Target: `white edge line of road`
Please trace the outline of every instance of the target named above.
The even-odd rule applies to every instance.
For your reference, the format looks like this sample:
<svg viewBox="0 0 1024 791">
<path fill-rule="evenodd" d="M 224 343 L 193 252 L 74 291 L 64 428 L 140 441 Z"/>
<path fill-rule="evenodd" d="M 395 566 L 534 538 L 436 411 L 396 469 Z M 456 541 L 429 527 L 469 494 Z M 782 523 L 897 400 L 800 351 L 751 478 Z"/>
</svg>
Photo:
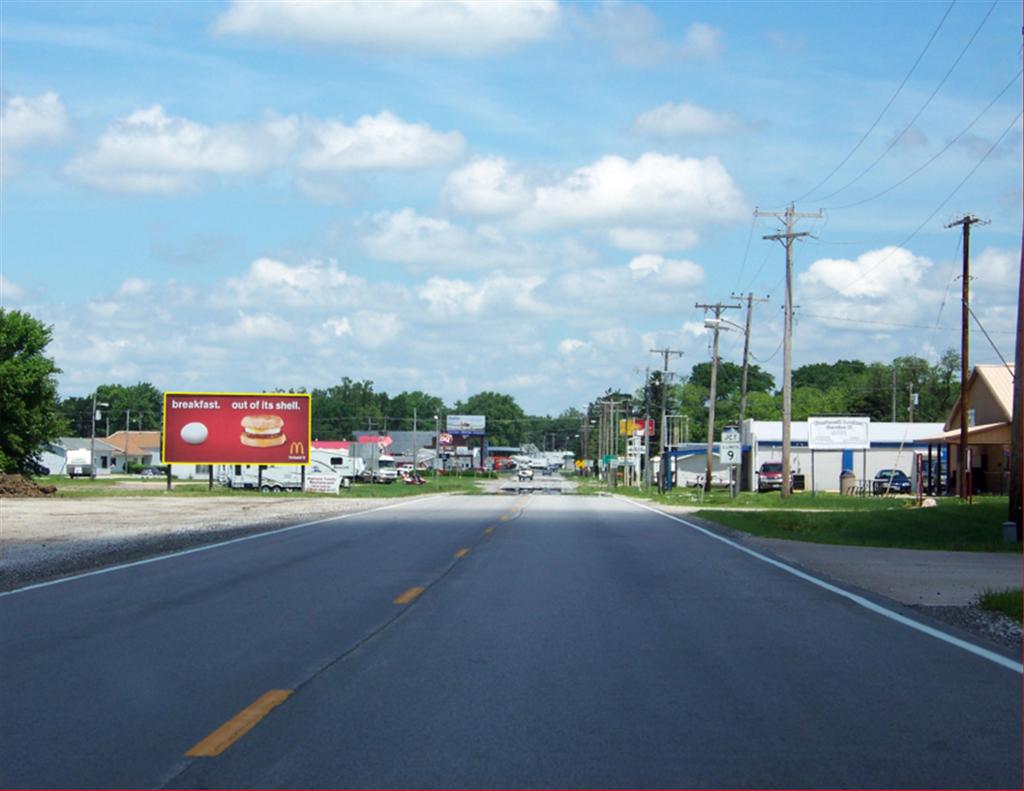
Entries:
<svg viewBox="0 0 1024 791">
<path fill-rule="evenodd" d="M 248 535 L 130 562 L 106 567 L 30 585 L 0 593 L 0 598 L 69 582 L 76 580 L 158 562 L 195 553 L 206 551 L 234 544 L 313 526 L 331 521 L 336 521 L 404 506 L 415 502 L 419 502 L 430 498 L 418 497 L 374 508 L 337 515 Z"/>
<path fill-rule="evenodd" d="M 875 613 L 1021 674 L 1024 674 L 1024 664 L 1012 660 L 936 629 L 920 623 L 875 603 L 863 597 L 845 590 L 787 564 L 767 556 L 686 520 L 644 504 L 625 498 L 620 498 L 636 507 L 651 511 L 664 517 L 677 522 L 819 587 L 842 597 Z"/>
</svg>

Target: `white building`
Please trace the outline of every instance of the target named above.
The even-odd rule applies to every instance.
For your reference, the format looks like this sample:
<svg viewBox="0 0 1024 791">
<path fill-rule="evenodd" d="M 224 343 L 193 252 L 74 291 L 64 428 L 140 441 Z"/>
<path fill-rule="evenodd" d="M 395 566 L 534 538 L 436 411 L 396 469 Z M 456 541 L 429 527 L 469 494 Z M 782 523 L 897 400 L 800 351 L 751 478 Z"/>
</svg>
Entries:
<svg viewBox="0 0 1024 791">
<path fill-rule="evenodd" d="M 869 422 L 868 428 L 869 449 L 813 450 L 808 449 L 808 422 L 795 420 L 791 425 L 791 468 L 795 474 L 803 474 L 807 491 L 839 491 L 841 472 L 848 470 L 855 474 L 858 482 L 873 479 L 880 469 L 901 469 L 914 481 L 917 453 L 926 458 L 929 450 L 927 439 L 941 433 L 944 424 L 935 422 L 917 423 Z M 746 420 L 742 428 L 743 464 L 742 489 L 757 490 L 757 472 L 762 463 L 782 460 L 782 421 Z"/>
</svg>

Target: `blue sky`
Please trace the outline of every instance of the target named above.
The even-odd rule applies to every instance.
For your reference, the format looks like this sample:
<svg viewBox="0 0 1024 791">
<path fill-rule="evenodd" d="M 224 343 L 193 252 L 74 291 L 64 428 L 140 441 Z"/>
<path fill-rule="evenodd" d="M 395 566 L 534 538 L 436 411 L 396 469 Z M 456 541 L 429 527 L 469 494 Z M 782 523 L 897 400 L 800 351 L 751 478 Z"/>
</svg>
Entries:
<svg viewBox="0 0 1024 791">
<path fill-rule="evenodd" d="M 344 376 L 370 380 L 389 393 L 422 388 L 452 402 L 485 389 L 511 393 L 530 413 L 553 413 L 588 402 L 607 387 L 636 389 L 655 346 L 682 349 L 681 372 L 709 357 L 698 303 L 726 301 L 734 290 L 772 296 L 755 310 L 752 350 L 762 367 L 780 375 L 783 250 L 762 238 L 779 227 L 753 209 L 826 211 L 797 225 L 817 237 L 797 245 L 795 363 L 917 354 L 930 359 L 959 342 L 959 233 L 944 226 L 967 211 L 992 222 L 972 230 L 973 308 L 1005 356 L 1011 355 L 1021 234 L 1021 5 L 1015 1 L 904 3 L 492 3 L 5 2 L 0 5 L 3 109 L 0 301 L 51 323 L 62 395 L 85 395 L 98 383 L 149 381 L 163 389 L 233 390 L 329 386 Z M 974 327 L 972 361 L 997 362 L 996 352 Z M 739 362 L 743 337 L 727 332 L 722 355 Z"/>
</svg>

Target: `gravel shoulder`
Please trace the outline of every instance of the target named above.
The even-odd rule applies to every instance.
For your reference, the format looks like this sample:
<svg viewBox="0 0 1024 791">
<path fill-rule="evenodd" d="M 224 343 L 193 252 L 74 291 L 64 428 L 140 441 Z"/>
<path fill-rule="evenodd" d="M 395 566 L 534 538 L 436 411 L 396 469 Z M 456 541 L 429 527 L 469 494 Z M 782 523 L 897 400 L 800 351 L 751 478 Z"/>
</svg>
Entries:
<svg viewBox="0 0 1024 791">
<path fill-rule="evenodd" d="M 0 591 L 6 591 L 86 571 L 300 523 L 392 505 L 397 501 L 374 499 L 212 497 L 180 498 L 151 497 L 59 499 L 47 498 L 0 498 Z"/>
</svg>

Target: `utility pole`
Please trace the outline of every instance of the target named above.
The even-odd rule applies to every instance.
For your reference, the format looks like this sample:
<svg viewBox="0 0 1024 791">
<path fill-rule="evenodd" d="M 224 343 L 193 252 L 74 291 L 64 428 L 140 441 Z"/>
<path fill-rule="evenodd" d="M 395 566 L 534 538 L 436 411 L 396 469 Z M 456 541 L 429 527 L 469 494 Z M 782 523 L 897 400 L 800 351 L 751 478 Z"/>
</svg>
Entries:
<svg viewBox="0 0 1024 791">
<path fill-rule="evenodd" d="M 703 308 L 706 314 L 708 310 L 715 310 L 715 316 L 713 323 L 706 319 L 705 326 L 711 326 L 714 332 L 710 387 L 709 411 L 706 454 L 706 473 L 704 485 L 704 490 L 710 492 L 712 475 L 713 457 L 714 423 L 715 419 L 719 339 L 722 312 L 727 309 L 739 309 L 741 305 L 727 305 L 722 303 L 710 304 L 696 303 L 695 308 Z"/>
<path fill-rule="evenodd" d="M 791 495 L 791 428 L 792 406 L 792 327 L 793 309 L 792 286 L 793 264 L 792 247 L 794 239 L 811 235 L 807 232 L 793 232 L 794 220 L 801 218 L 822 218 L 822 212 L 812 213 L 797 213 L 792 202 L 785 212 L 765 212 L 755 209 L 755 216 L 771 216 L 785 220 L 785 232 L 761 237 L 765 239 L 783 242 L 786 253 L 786 270 L 785 274 L 786 288 L 783 353 L 783 433 L 781 497 L 785 498 Z"/>
<path fill-rule="evenodd" d="M 1024 248 L 1022 248 L 1020 267 L 1018 293 L 1018 309 L 1016 333 L 1012 420 L 1008 520 L 1016 523 L 1016 541 L 1019 545 L 1024 539 L 1022 532 L 1022 501 L 1024 494 L 1024 460 L 1022 456 L 1022 446 L 1024 431 L 1024 378 L 1020 373 L 1024 364 L 1024 296 Z"/>
<path fill-rule="evenodd" d="M 908 422 L 913 424 L 914 417 L 915 397 L 919 394 L 915 394 L 913 388 L 913 382 L 908 385 L 909 398 L 908 403 Z"/>
<path fill-rule="evenodd" d="M 414 481 L 417 474 L 417 416 L 417 408 L 413 407 L 413 413 L 412 457 L 412 472 Z"/>
<path fill-rule="evenodd" d="M 660 430 L 661 448 L 661 462 L 659 472 L 659 492 L 665 492 L 668 477 L 668 469 L 667 448 L 668 450 L 666 417 L 667 405 L 668 371 L 669 360 L 671 356 L 682 357 L 684 353 L 683 351 L 666 348 L 662 349 L 649 349 L 651 353 L 663 355 L 662 397 Z"/>
<path fill-rule="evenodd" d="M 969 369 L 969 337 L 970 255 L 969 251 L 970 239 L 970 226 L 984 221 L 967 213 L 961 218 L 944 227 L 949 228 L 958 225 L 962 226 L 963 242 L 962 289 L 961 366 L 960 431 L 958 450 L 958 471 L 957 475 L 958 491 L 960 499 L 968 499 L 970 495 L 968 484 L 969 447 L 968 430 L 968 416 L 969 400 L 968 391 Z"/>
<path fill-rule="evenodd" d="M 749 350 L 752 319 L 753 302 L 770 302 L 770 297 L 760 298 L 755 298 L 752 291 L 746 295 L 747 304 L 746 321 L 745 321 L 743 361 L 741 385 L 741 397 L 739 409 L 739 424 L 741 432 L 745 416 L 747 399 L 749 360 Z M 733 293 L 731 299 L 743 300 L 744 296 Z"/>
<path fill-rule="evenodd" d="M 130 429 L 129 430 L 130 413 L 130 409 L 126 409 L 125 428 L 125 437 L 124 460 L 124 472 L 128 473 L 128 448 Z"/>
<path fill-rule="evenodd" d="M 892 392 L 891 397 L 892 419 L 893 423 L 897 422 L 897 400 L 896 396 L 897 386 L 897 373 L 895 363 L 892 367 Z"/>
</svg>

